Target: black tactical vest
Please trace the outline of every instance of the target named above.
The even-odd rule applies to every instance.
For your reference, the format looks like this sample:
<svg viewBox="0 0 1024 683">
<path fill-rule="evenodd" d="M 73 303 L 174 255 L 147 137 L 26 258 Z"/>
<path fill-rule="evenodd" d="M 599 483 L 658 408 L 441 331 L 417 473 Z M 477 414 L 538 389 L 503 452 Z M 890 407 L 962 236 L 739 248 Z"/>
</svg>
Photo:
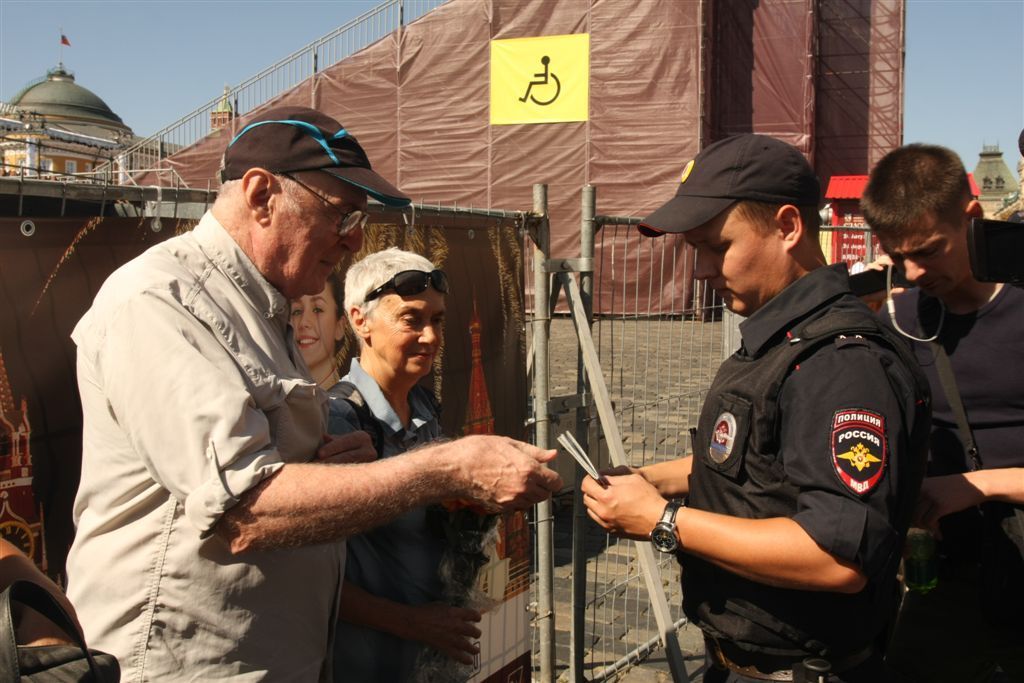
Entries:
<svg viewBox="0 0 1024 683">
<path fill-rule="evenodd" d="M 798 489 L 786 481 L 779 455 L 781 429 L 778 402 L 783 384 L 794 367 L 828 344 L 859 344 L 874 349 L 892 388 L 909 412 L 902 416 L 904 440 L 892 449 L 901 456 L 900 508 L 894 511 L 893 526 L 905 534 L 925 469 L 927 438 L 930 422 L 930 397 L 927 381 L 899 336 L 882 326 L 868 311 L 848 310 L 833 311 L 790 330 L 786 338 L 755 358 L 735 354 L 722 364 L 705 401 L 694 443 L 694 469 L 707 468 L 692 479 L 688 502 L 691 507 L 751 519 L 794 516 Z M 870 581 L 864 590 L 855 595 L 776 588 L 745 579 L 693 556 L 684 556 L 683 587 L 685 610 L 690 619 L 709 634 L 738 644 L 749 650 L 788 656 L 842 656 L 867 645 L 895 610 L 897 549 L 886 565 L 884 580 Z"/>
</svg>

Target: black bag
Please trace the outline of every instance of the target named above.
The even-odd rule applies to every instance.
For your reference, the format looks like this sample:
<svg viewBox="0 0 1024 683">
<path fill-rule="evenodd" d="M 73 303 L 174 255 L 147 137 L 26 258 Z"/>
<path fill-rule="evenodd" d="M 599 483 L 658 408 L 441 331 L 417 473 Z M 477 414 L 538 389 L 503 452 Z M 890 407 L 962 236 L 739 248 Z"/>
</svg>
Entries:
<svg viewBox="0 0 1024 683">
<path fill-rule="evenodd" d="M 36 584 L 28 581 L 16 581 L 0 594 L 0 681 L 32 681 L 40 683 L 71 683 L 75 682 L 116 683 L 120 680 L 120 670 L 115 656 L 86 648 L 84 639 L 65 610 L 49 592 Z M 77 646 L 64 645 L 50 646 L 19 646 L 16 642 L 11 606 L 14 601 L 34 609 L 75 639 Z"/>
</svg>

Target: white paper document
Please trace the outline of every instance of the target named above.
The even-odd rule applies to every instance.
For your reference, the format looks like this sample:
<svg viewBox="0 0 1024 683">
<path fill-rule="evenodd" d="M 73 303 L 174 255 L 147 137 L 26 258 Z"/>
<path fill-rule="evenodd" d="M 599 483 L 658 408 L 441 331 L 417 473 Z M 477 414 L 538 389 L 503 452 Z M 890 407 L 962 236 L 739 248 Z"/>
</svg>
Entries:
<svg viewBox="0 0 1024 683">
<path fill-rule="evenodd" d="M 565 432 L 557 438 L 558 443 L 573 457 L 584 471 L 590 476 L 599 482 L 604 483 L 604 479 L 590 459 L 582 447 L 570 432 Z"/>
</svg>

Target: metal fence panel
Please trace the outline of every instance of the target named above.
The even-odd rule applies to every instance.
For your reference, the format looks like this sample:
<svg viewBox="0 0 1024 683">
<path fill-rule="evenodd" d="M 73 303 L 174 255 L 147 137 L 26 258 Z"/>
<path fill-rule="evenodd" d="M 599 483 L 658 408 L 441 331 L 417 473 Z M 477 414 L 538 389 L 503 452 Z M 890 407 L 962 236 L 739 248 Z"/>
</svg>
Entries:
<svg viewBox="0 0 1024 683">
<path fill-rule="evenodd" d="M 600 225 L 593 248 L 593 310 L 603 311 L 593 323 L 593 336 L 630 465 L 637 466 L 682 457 L 690 452 L 689 428 L 695 424 L 713 374 L 725 355 L 721 300 L 710 298 L 701 286 L 692 287 L 693 255 L 676 236 L 648 240 L 636 232 L 637 219 L 597 216 Z M 640 570 L 634 543 L 609 536 L 587 518 L 578 495 L 572 503 L 562 500 L 555 513 L 553 605 L 535 604 L 538 616 L 553 612 L 556 630 L 556 672 L 569 671 L 570 680 L 602 680 L 642 660 L 660 646 L 659 631 Z M 547 385 L 554 405 L 572 406 L 577 401 L 578 343 L 571 319 L 553 314 L 550 321 L 550 374 Z M 662 581 L 675 625 L 683 625 L 678 564 L 668 556 L 659 562 Z M 606 446 L 595 415 L 589 411 L 585 423 L 591 456 L 601 467 L 609 465 Z M 550 436 L 575 429 L 575 413 L 571 409 L 556 411 L 551 415 Z M 565 480 L 578 488 L 578 473 L 568 457 L 557 465 Z M 535 300 L 532 307 L 535 319 L 546 319 L 548 307 Z M 535 675 L 542 670 L 535 636 Z"/>
</svg>

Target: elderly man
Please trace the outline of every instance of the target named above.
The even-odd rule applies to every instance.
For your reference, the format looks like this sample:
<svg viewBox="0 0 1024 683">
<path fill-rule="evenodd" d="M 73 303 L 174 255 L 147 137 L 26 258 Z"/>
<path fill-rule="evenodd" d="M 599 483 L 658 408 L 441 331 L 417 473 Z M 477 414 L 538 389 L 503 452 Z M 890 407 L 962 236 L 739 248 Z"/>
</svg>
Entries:
<svg viewBox="0 0 1024 683">
<path fill-rule="evenodd" d="M 289 299 L 322 291 L 328 274 L 361 245 L 368 195 L 390 206 L 405 206 L 409 199 L 374 171 L 358 141 L 333 119 L 309 108 L 273 109 L 241 130 L 225 149 L 219 198 L 193 231 L 155 246 L 111 275 L 74 331 L 84 423 L 82 480 L 74 508 L 77 535 L 69 557 L 69 592 L 91 644 L 120 658 L 125 680 L 330 680 L 330 652 L 345 554 L 344 537 L 388 521 L 408 509 L 450 498 L 471 498 L 493 507 L 522 508 L 545 498 L 561 485 L 557 475 L 542 465 L 555 455 L 503 437 L 471 437 L 374 462 L 336 464 L 375 457 L 366 433 L 324 437 L 326 396 L 309 377 L 288 325 Z"/>
<path fill-rule="evenodd" d="M 684 611 L 705 634 L 709 683 L 773 680 L 868 682 L 882 681 L 880 653 L 874 647 L 896 600 L 895 568 L 923 471 L 923 430 L 928 427 L 927 385 L 901 343 L 875 320 L 870 310 L 850 293 L 844 265 L 827 267 L 817 239 L 819 182 L 800 152 L 788 144 L 757 134 L 724 139 L 706 148 L 685 169 L 676 197 L 640 224 L 645 234 L 681 233 L 696 250 L 695 277 L 708 281 L 731 311 L 743 316 L 741 349 L 722 364 L 706 397 L 694 438 L 694 455 L 583 483 L 588 514 L 607 530 L 651 542 L 661 552 L 676 553 L 683 567 Z"/>
</svg>

